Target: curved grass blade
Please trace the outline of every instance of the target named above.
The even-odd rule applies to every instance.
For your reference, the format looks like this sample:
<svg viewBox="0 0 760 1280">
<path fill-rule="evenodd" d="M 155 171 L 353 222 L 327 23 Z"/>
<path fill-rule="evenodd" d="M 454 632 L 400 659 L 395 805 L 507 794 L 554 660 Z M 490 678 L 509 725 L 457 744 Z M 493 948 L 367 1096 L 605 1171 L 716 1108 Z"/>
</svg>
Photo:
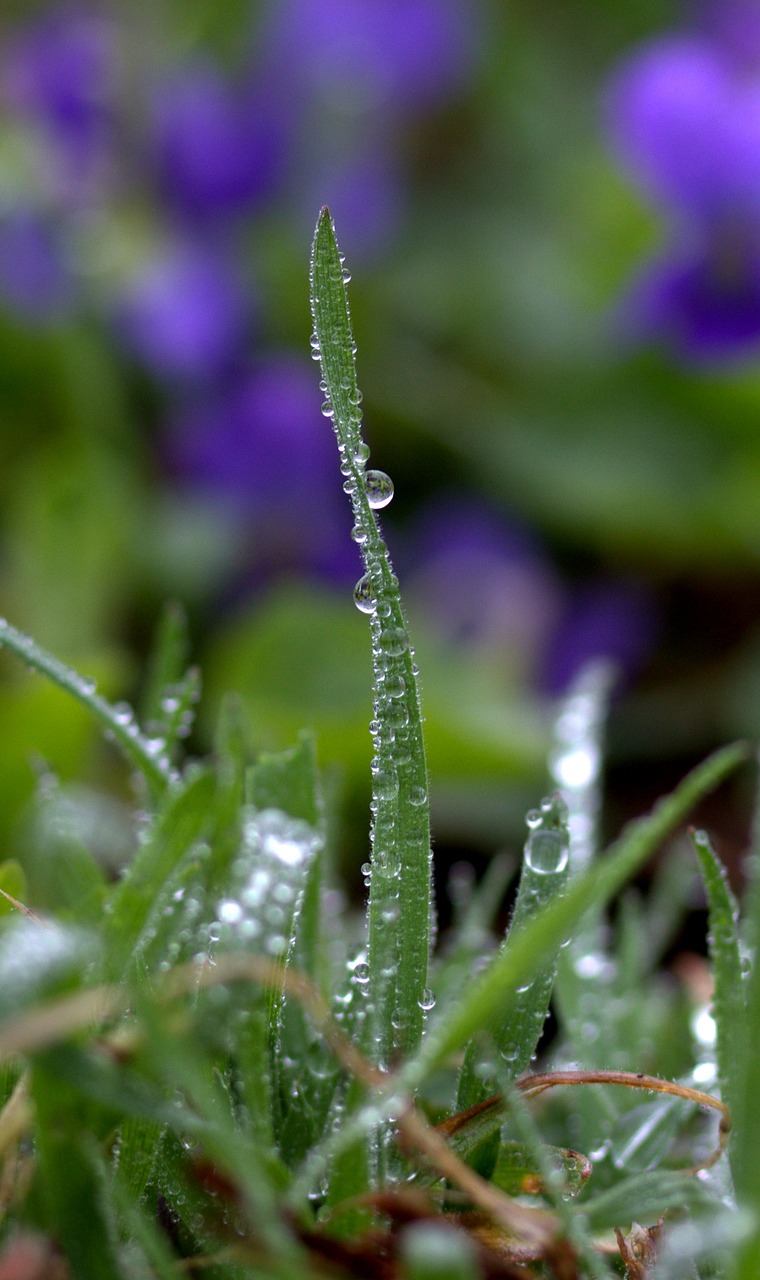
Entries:
<svg viewBox="0 0 760 1280">
<path fill-rule="evenodd" d="M 569 859 L 568 808 L 558 792 L 528 815 L 529 834 L 525 844 L 523 864 L 515 908 L 504 950 L 508 950 L 513 933 L 517 935 L 528 922 L 562 894 L 568 877 Z M 497 1008 L 488 1022 L 481 1025 L 480 1031 L 488 1033 L 502 1059 L 508 1080 L 514 1080 L 527 1068 L 536 1049 L 547 1014 L 559 956 L 559 941 L 552 952 L 545 954 L 527 984 L 523 984 L 514 1001 Z M 482 1051 L 478 1040 L 470 1040 L 458 1084 L 457 1110 L 463 1110 L 496 1092 L 495 1078 L 484 1078 L 478 1069 Z"/>
<path fill-rule="evenodd" d="M 16 629 L 4 619 L 0 619 L 0 648 L 6 648 L 20 658 L 30 667 L 67 692 L 94 714 L 130 764 L 143 776 L 152 795 L 160 795 L 173 778 L 173 771 L 165 752 L 163 739 L 150 740 L 139 728 L 131 712 L 122 714 L 96 691 L 94 681 L 83 677 L 38 646 L 32 639 Z"/>
<path fill-rule="evenodd" d="M 659 801 L 650 814 L 629 824 L 609 849 L 606 856 L 572 882 L 565 894 L 525 925 L 472 986 L 467 1000 L 442 1017 L 426 1038 L 416 1058 L 401 1071 L 401 1080 L 408 1088 L 418 1087 L 431 1071 L 442 1065 L 501 1010 L 514 1003 L 516 990 L 570 932 L 584 911 L 607 903 L 699 801 L 747 758 L 747 748 L 741 743 L 719 750 L 688 774 L 673 792 Z"/>
<path fill-rule="evenodd" d="M 738 932 L 738 906 L 729 885 L 726 872 L 716 853 L 706 831 L 692 831 L 692 839 L 701 869 L 708 901 L 709 921 L 708 943 L 715 985 L 712 1003 L 712 1009 L 717 1028 L 716 1055 L 721 1096 L 733 1111 L 737 1106 L 739 1090 L 739 1073 L 741 1069 L 746 1010 L 742 965 Z"/>
<path fill-rule="evenodd" d="M 353 535 L 361 550 L 366 572 L 355 589 L 355 602 L 370 619 L 374 681 L 374 729 L 372 854 L 368 928 L 369 1002 L 374 1023 L 369 1051 L 375 1062 L 387 1066 L 417 1051 L 422 1037 L 429 952 L 431 873 L 426 763 L 415 667 L 395 577 L 374 511 L 390 501 L 393 485 L 384 473 L 365 469 L 368 451 L 360 432 L 361 410 L 354 363 L 355 350 L 348 307 L 345 275 L 329 211 L 323 209 L 316 226 L 311 261 L 311 302 L 314 325 L 313 352 L 321 361 L 326 416 L 332 418 L 354 520 Z"/>
</svg>

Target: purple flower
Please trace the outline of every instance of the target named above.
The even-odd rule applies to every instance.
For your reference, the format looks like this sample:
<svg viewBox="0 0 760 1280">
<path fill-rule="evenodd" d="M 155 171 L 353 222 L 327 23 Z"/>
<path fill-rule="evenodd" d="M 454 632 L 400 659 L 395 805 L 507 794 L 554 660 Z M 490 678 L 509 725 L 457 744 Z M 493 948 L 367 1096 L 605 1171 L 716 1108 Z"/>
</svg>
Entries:
<svg viewBox="0 0 760 1280">
<path fill-rule="evenodd" d="M 707 34 L 666 37 L 633 56 L 614 76 L 608 96 L 609 131 L 616 152 L 636 182 L 659 205 L 670 225 L 669 248 L 645 268 L 624 299 L 625 326 L 639 337 L 648 336 L 669 343 L 678 354 L 698 361 L 742 357 L 760 344 L 760 67 L 750 71 L 738 61 L 726 30 L 721 36 L 715 29 L 711 39 Z M 756 34 L 760 39 L 760 16 L 755 8 Z"/>
<path fill-rule="evenodd" d="M 9 39 L 2 61 L 2 89 L 4 98 L 14 110 L 29 117 L 50 145 L 52 158 L 60 170 L 58 177 L 63 195 L 86 195 L 101 176 L 107 160 L 107 144 L 112 126 L 112 103 L 115 81 L 115 34 L 110 21 L 94 11 L 63 6 L 47 13 Z"/>
<path fill-rule="evenodd" d="M 247 291 L 225 257 L 207 247 L 187 243 L 174 246 L 152 260 L 134 280 L 122 300 L 116 319 L 117 332 L 146 367 L 159 376 L 171 379 L 206 380 L 233 362 L 240 350 L 249 320 L 249 305 Z"/>
<path fill-rule="evenodd" d="M 734 220 L 741 215 L 760 220 L 760 76 L 748 77 L 739 73 L 722 48 L 696 36 L 664 39 L 634 56 L 615 76 L 609 94 L 610 133 L 618 154 L 637 182 L 667 210 L 711 223 L 716 219 Z"/>
<path fill-rule="evenodd" d="M 155 144 L 159 182 L 170 201 L 185 215 L 201 218 L 243 210 L 270 194 L 282 163 L 283 130 L 269 100 L 262 95 L 234 90 L 215 65 L 204 63 L 188 67 L 161 86 L 154 98 Z"/>
<path fill-rule="evenodd" d="M 625 676 L 630 677 L 638 670 L 653 646 L 658 624 L 653 600 L 643 587 L 633 582 L 617 580 L 586 583 L 570 597 L 549 643 L 544 661 L 541 683 L 546 692 L 557 695 L 565 691 L 582 668 L 593 659 L 605 658 L 611 660 Z"/>
<path fill-rule="evenodd" d="M 745 356 L 756 356 L 760 342 L 760 242 L 742 244 L 739 236 L 727 237 L 723 249 L 716 243 L 694 248 L 688 255 L 675 247 L 671 256 L 657 260 L 644 270 L 629 291 L 625 307 L 625 328 L 638 338 L 656 338 L 671 346 L 682 356 L 696 363 L 707 361 L 741 360 Z"/>
<path fill-rule="evenodd" d="M 167 465 L 178 479 L 232 511 L 249 529 L 257 568 L 269 572 L 307 568 L 353 582 L 360 574 L 358 551 L 349 538 L 350 514 L 336 478 L 336 451 L 332 432 L 319 413 L 311 367 L 286 354 L 259 364 L 176 413 L 166 443 Z"/>
<path fill-rule="evenodd" d="M 272 27 L 268 35 L 272 55 L 287 69 L 288 83 L 306 90 L 309 96 L 333 94 L 360 112 L 380 106 L 397 114 L 434 105 L 460 86 L 471 66 L 478 24 L 472 6 L 460 0 L 333 0 L 328 6 L 320 0 L 283 0 L 275 7 Z"/>
<path fill-rule="evenodd" d="M 723 49 L 734 65 L 751 73 L 756 73 L 760 62 L 760 5 L 757 0 L 703 0 L 697 7 L 697 27 L 705 33 L 707 37 Z"/>
<path fill-rule="evenodd" d="M 481 502 L 450 494 L 436 501 L 425 514 L 414 535 L 414 558 L 405 577 L 410 598 L 415 598 L 423 616 L 448 643 L 466 645 L 532 666 L 557 615 L 560 604 L 559 586 L 554 571 L 532 535 L 485 508 Z"/>
<path fill-rule="evenodd" d="M 19 210 L 0 218 L 0 296 L 6 305 L 27 321 L 42 323 L 57 319 L 70 303 L 72 294 L 71 280 L 63 261 L 60 246 L 51 225 L 35 212 L 30 210 Z"/>
</svg>

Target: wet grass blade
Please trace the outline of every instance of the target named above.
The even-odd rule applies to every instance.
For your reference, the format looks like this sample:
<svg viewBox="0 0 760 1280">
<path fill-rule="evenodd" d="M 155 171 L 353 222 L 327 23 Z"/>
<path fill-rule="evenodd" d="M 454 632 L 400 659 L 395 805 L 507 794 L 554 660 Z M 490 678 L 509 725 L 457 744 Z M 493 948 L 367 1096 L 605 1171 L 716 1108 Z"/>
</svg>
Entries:
<svg viewBox="0 0 760 1280">
<path fill-rule="evenodd" d="M 188 851 L 206 839 L 213 824 L 213 804 L 216 792 L 216 781 L 212 770 L 202 769 L 167 801 L 152 830 L 138 850 L 123 879 L 114 886 L 107 902 L 104 922 L 105 948 L 109 978 L 120 979 L 132 965 L 148 920 L 160 899 L 165 885 Z"/>
<path fill-rule="evenodd" d="M 712 1002 L 712 1010 L 717 1030 L 716 1055 L 721 1096 L 733 1111 L 737 1106 L 746 1011 L 743 977 L 738 931 L 738 906 L 729 885 L 726 872 L 716 853 L 706 832 L 701 830 L 692 833 L 693 844 L 700 864 L 708 902 L 709 922 L 708 943 L 715 985 Z"/>
<path fill-rule="evenodd" d="M 577 878 L 563 895 L 522 929 L 470 989 L 468 999 L 443 1016 L 429 1034 L 417 1056 L 401 1073 L 404 1083 L 413 1088 L 463 1046 L 471 1036 L 514 1003 L 516 987 L 528 980 L 550 952 L 570 933 L 584 911 L 607 903 L 691 810 L 695 804 L 747 758 L 747 750 L 742 743 L 719 750 L 688 774 L 677 788 L 654 807 L 651 814 L 628 825 L 603 858 Z"/>
<path fill-rule="evenodd" d="M 130 710 L 122 714 L 97 692 L 93 681 L 80 675 L 40 647 L 30 638 L 12 626 L 4 619 L 0 619 L 0 648 L 7 648 L 33 669 L 67 692 L 91 711 L 131 765 L 141 774 L 153 796 L 160 795 L 172 779 L 172 770 L 165 753 L 163 739 L 152 740 L 140 730 Z"/>
<path fill-rule="evenodd" d="M 568 809 L 559 793 L 554 794 L 528 815 L 529 833 L 525 845 L 522 870 L 514 912 L 504 950 L 509 950 L 511 938 L 562 894 L 568 878 L 569 858 Z M 523 984 L 514 1001 L 495 1010 L 493 1016 L 479 1030 L 487 1032 L 503 1062 L 503 1068 L 509 1080 L 514 1080 L 527 1068 L 535 1052 L 546 1018 L 557 968 L 559 948 L 558 942 L 553 951 L 545 954 L 528 982 Z M 463 1110 L 494 1093 L 497 1086 L 493 1076 L 484 1078 L 481 1070 L 482 1048 L 476 1038 L 468 1044 L 458 1086 L 457 1110 Z"/>
<path fill-rule="evenodd" d="M 332 419 L 338 442 L 344 487 L 352 503 L 355 536 L 367 571 L 354 590 L 357 606 L 369 616 L 373 660 L 374 730 L 372 851 L 368 924 L 369 1004 L 373 1026 L 368 1051 L 377 1063 L 389 1065 L 417 1051 L 422 1037 L 429 952 L 431 873 L 426 763 L 415 666 L 395 577 L 375 513 L 390 501 L 393 486 L 385 473 L 366 469 L 368 450 L 361 437 L 361 415 L 354 360 L 355 354 L 343 267 L 329 211 L 324 208 L 317 223 L 311 261 L 311 300 L 314 325 L 313 352 L 321 361 L 326 416 Z"/>
</svg>

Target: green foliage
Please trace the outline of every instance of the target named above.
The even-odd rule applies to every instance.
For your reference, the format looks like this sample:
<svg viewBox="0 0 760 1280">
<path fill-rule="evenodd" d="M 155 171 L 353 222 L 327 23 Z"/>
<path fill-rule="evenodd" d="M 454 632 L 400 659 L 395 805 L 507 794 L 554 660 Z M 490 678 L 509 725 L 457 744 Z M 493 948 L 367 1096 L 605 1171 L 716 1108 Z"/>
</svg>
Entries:
<svg viewBox="0 0 760 1280">
<path fill-rule="evenodd" d="M 201 762 L 183 751 L 200 688 L 178 609 L 167 610 L 158 628 L 139 719 L 5 622 L 0 643 L 79 702 L 121 749 L 135 797 L 131 810 L 41 769 L 34 805 L 16 835 L 18 857 L 0 866 L 0 962 L 2 1234 L 35 1233 L 56 1241 L 75 1277 L 168 1277 L 200 1264 L 212 1277 L 293 1280 L 330 1273 L 364 1277 L 379 1258 L 399 1280 L 470 1280 L 519 1263 L 532 1276 L 611 1277 L 612 1230 L 665 1220 L 661 1257 L 666 1278 L 675 1256 L 721 1280 L 751 1280 L 760 1169 L 753 1050 L 760 1041 L 760 980 L 741 958 L 760 932 L 757 882 L 751 891 L 743 939 L 722 867 L 705 833 L 693 836 L 708 899 L 716 1045 L 693 1040 L 687 999 L 656 968 L 683 900 L 684 863 L 677 851 L 645 904 L 629 891 L 612 931 L 605 910 L 699 802 L 746 759 L 743 745 L 717 751 L 601 853 L 596 844 L 599 767 L 571 771 L 572 761 L 598 761 L 609 680 L 587 672 L 561 710 L 549 764 L 559 790 L 532 812 L 511 925 L 500 949 L 492 932 L 511 864 L 496 858 L 432 956 L 430 846 L 426 767 L 416 670 L 399 593 L 375 513 L 388 481 L 366 466 L 342 261 L 326 209 L 316 228 L 312 266 L 313 315 L 324 384 L 366 570 L 354 596 L 370 624 L 374 709 L 372 850 L 367 920 L 342 903 L 328 796 L 317 765 L 320 736 L 304 729 L 287 750 L 262 750 L 244 702 L 230 697 L 219 708 L 212 755 Z M 719 1139 L 706 1127 L 698 1104 L 722 1105 L 700 1092 L 715 1055 L 720 1092 L 737 1115 L 730 1170 L 723 1154 L 729 1123 L 723 1111 Z M 556 1031 L 541 1075 L 528 1075 L 555 991 Z"/>
</svg>

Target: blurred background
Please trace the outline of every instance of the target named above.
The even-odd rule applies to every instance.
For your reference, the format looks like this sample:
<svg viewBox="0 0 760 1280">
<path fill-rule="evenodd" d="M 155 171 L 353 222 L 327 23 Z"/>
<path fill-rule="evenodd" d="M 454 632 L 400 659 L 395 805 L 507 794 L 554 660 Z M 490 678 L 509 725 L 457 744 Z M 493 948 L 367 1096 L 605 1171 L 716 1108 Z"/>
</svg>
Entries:
<svg viewBox="0 0 760 1280">
<path fill-rule="evenodd" d="M 179 600 L 189 615 L 194 657 L 204 668 L 204 699 L 192 749 L 207 750 L 220 696 L 234 689 L 248 707 L 257 747 L 287 746 L 309 724 L 342 816 L 344 853 L 356 867 L 367 857 L 370 667 L 367 621 L 350 602 L 361 565 L 309 348 L 308 253 L 318 209 L 328 202 L 353 279 L 350 293 L 371 462 L 392 475 L 397 493 L 382 519 L 402 586 L 422 676 L 436 844 L 444 857 L 478 859 L 521 840 L 524 812 L 546 788 L 545 757 L 557 700 L 590 658 L 611 657 L 619 672 L 609 729 L 608 829 L 640 810 L 711 747 L 760 726 L 760 3 L 551 0 L 130 0 L 129 4 L 5 1 L 0 19 L 0 613 L 90 676 L 111 699 L 139 698 L 141 671 L 164 601 Z M 0 666 L 0 845 L 11 849 L 40 771 L 81 779 L 114 807 L 90 809 L 97 840 L 119 852 L 119 800 L 129 793 L 122 771 L 85 713 L 4 656 Z M 752 798 L 740 783 L 709 812 L 722 853 L 736 864 L 745 840 Z"/>
</svg>

